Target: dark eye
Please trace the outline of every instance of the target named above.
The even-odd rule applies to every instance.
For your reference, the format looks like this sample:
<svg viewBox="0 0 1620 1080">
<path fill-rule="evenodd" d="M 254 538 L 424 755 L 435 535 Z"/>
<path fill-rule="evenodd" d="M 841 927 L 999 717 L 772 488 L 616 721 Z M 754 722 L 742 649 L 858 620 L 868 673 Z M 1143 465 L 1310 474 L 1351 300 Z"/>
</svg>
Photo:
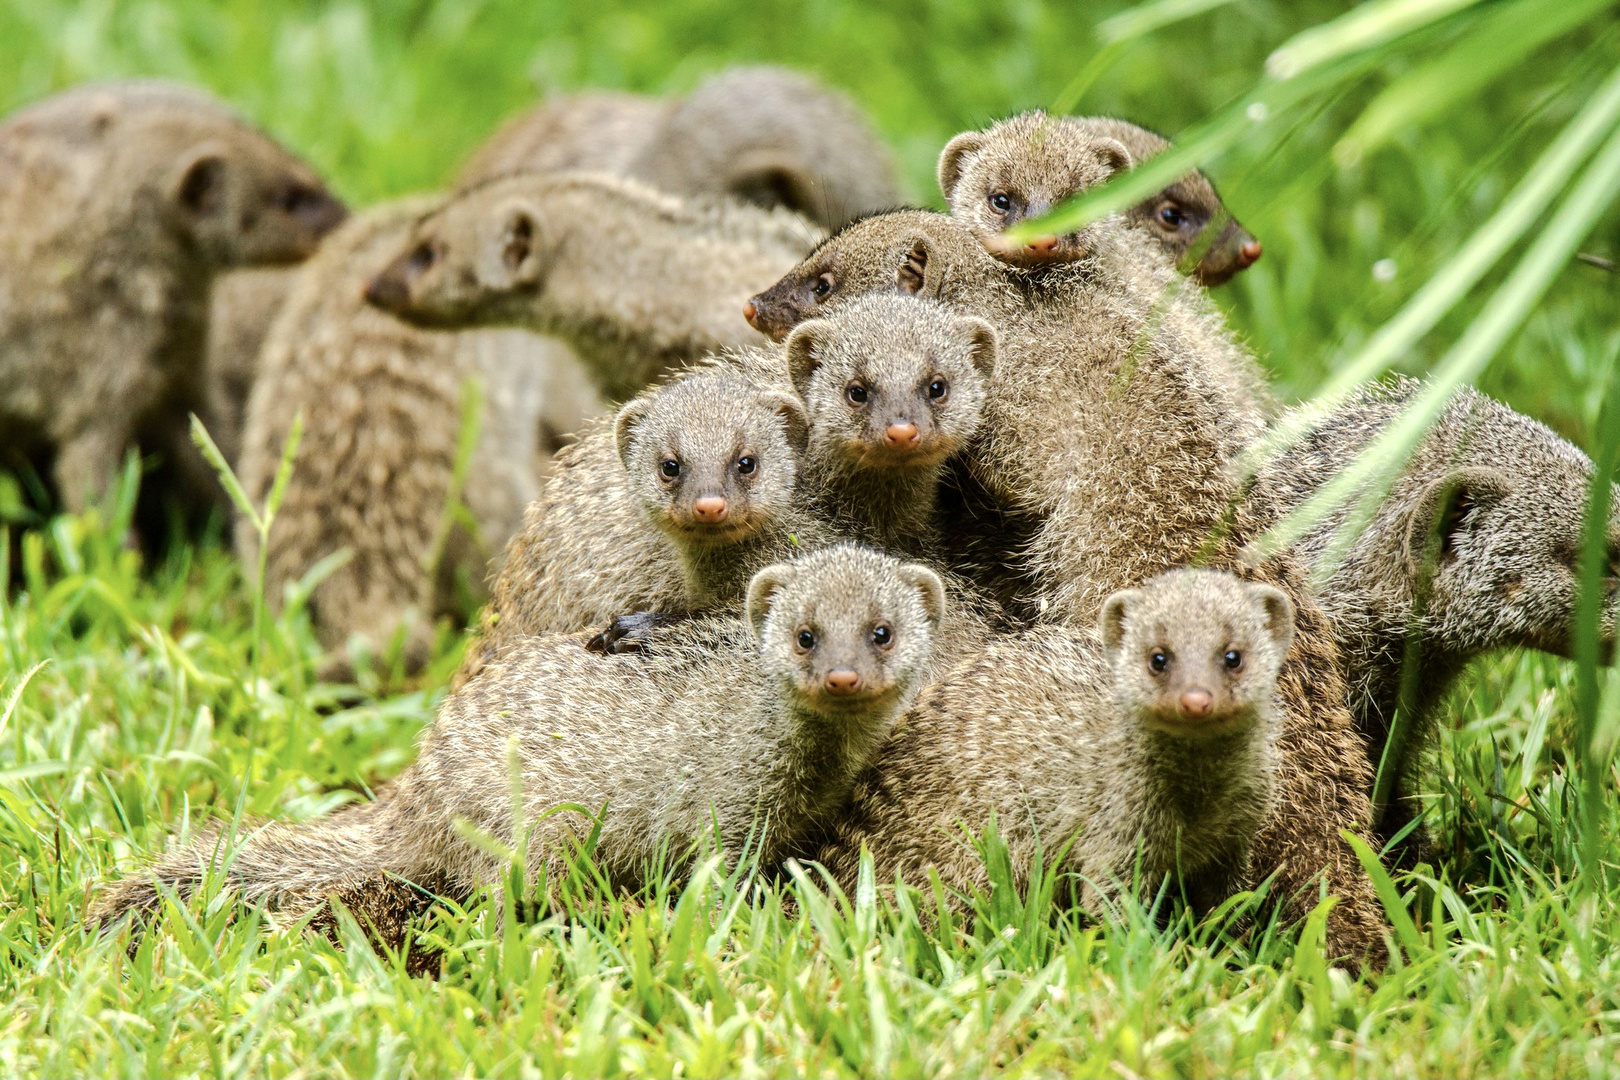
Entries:
<svg viewBox="0 0 1620 1080">
<path fill-rule="evenodd" d="M 874 645 L 880 648 L 887 648 L 893 642 L 893 634 L 891 628 L 884 624 L 879 624 L 872 630 L 871 639 Z"/>
<path fill-rule="evenodd" d="M 437 257 L 437 253 L 431 243 L 423 242 L 412 253 L 409 260 L 409 268 L 418 272 L 426 270 L 433 265 Z"/>
<path fill-rule="evenodd" d="M 800 650 L 807 651 L 812 650 L 816 643 L 816 639 L 814 633 L 808 629 L 800 629 L 797 635 L 797 645 Z"/>
<path fill-rule="evenodd" d="M 865 404 L 868 400 L 869 396 L 867 388 L 858 383 L 851 383 L 846 389 L 846 398 L 851 404 L 858 405 Z"/>
<path fill-rule="evenodd" d="M 662 474 L 665 478 L 672 479 L 677 478 L 681 472 L 681 467 L 679 461 L 672 459 L 666 459 L 661 463 L 660 468 Z"/>
<path fill-rule="evenodd" d="M 1163 672 L 1167 667 L 1169 658 L 1164 652 L 1154 652 L 1149 659 L 1149 665 L 1151 670 L 1156 673 Z"/>
<path fill-rule="evenodd" d="M 835 283 L 832 273 L 824 273 L 816 278 L 812 286 L 812 292 L 818 299 L 827 297 L 833 290 Z"/>
<path fill-rule="evenodd" d="M 304 187 L 287 187 L 280 192 L 275 201 L 278 207 L 286 213 L 296 213 L 314 201 L 314 194 Z"/>
<path fill-rule="evenodd" d="M 756 465 L 756 459 L 750 456 L 745 456 L 738 459 L 737 464 L 738 473 L 745 475 L 751 474 L 755 471 Z"/>
<path fill-rule="evenodd" d="M 948 383 L 944 378 L 934 378 L 928 386 L 928 395 L 931 399 L 942 400 L 947 396 L 949 388 Z"/>
<path fill-rule="evenodd" d="M 1158 213 L 1159 219 L 1167 228 L 1178 229 L 1187 222 L 1187 217 L 1179 207 L 1172 203 L 1165 203 L 1159 209 Z"/>
<path fill-rule="evenodd" d="M 1235 670 L 1241 666 L 1242 662 L 1242 658 L 1241 653 L 1235 650 L 1229 650 L 1224 655 L 1224 661 L 1225 667 L 1229 670 Z"/>
<path fill-rule="evenodd" d="M 998 212 L 1003 214 L 1009 212 L 1012 206 L 1012 200 L 1006 192 L 992 192 L 989 198 L 990 205 Z"/>
</svg>

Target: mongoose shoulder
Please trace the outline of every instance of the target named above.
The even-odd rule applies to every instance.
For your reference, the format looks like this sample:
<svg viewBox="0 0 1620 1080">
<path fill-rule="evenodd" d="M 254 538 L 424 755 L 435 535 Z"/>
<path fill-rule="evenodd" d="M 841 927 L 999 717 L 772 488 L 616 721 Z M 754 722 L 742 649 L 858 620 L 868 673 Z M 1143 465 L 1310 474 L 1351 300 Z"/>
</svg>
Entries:
<svg viewBox="0 0 1620 1080">
<path fill-rule="evenodd" d="M 1200 902 L 1217 902 L 1246 881 L 1248 847 L 1273 801 L 1282 718 L 1276 703 L 1277 676 L 1293 632 L 1293 606 L 1281 591 L 1215 571 L 1176 569 L 1106 600 L 1098 632 L 1044 627 L 1001 638 L 923 692 L 857 785 L 850 807 L 818 858 L 852 888 L 863 847 L 872 852 L 878 882 L 921 881 L 930 866 L 957 892 L 988 885 L 983 862 L 963 843 L 962 828 L 978 835 L 994 820 L 1021 887 L 1038 858 L 1051 859 L 1069 844 L 1062 870 L 1079 876 L 1082 904 L 1093 909 L 1139 868 L 1150 891 L 1166 874 L 1179 874 Z"/>
<path fill-rule="evenodd" d="M 462 901 L 473 889 L 506 881 L 502 868 L 456 827 L 462 821 L 508 844 L 532 826 L 527 867 L 560 871 L 593 820 L 561 805 L 576 804 L 603 816 L 595 863 L 618 887 L 638 889 L 664 844 L 678 866 L 719 822 L 718 845 L 734 860 L 750 831 L 762 866 L 769 866 L 842 806 L 858 772 L 870 761 L 913 694 L 945 602 L 941 581 L 926 568 L 851 546 L 837 546 L 763 569 L 749 585 L 745 619 L 693 620 L 670 632 L 657 656 L 604 657 L 586 651 L 581 635 L 525 639 L 444 703 L 416 761 L 377 801 L 301 825 L 270 825 L 248 836 L 234 852 L 217 851 L 212 832 L 109 888 L 92 908 L 91 921 L 106 925 L 128 911 L 149 912 L 159 901 L 158 883 L 189 895 L 212 864 L 251 902 L 299 914 L 390 875 Z M 513 792 L 512 755 L 516 756 L 521 792 Z"/>
<path fill-rule="evenodd" d="M 187 413 L 204 409 L 203 345 L 210 280 L 227 267 L 292 261 L 305 256 L 345 212 L 307 165 L 204 93 L 165 83 L 129 82 L 85 85 L 23 108 L 0 123 L 0 450 L 42 461 L 52 456 L 51 477 L 67 507 L 79 510 L 114 475 L 127 446 L 183 447 Z"/>
<path fill-rule="evenodd" d="M 1084 234 L 1044 237 L 1023 246 L 1006 246 L 999 238 L 1004 230 L 1025 219 L 1045 214 L 1060 202 L 1166 150 L 1170 144 L 1159 135 L 1124 120 L 1104 117 L 1054 117 L 1034 110 L 999 122 L 982 131 L 967 132 L 953 138 L 941 155 L 938 168 L 940 188 L 955 217 L 969 223 L 1005 260 L 1029 264 L 1077 257 L 1083 252 Z M 1179 265 L 1189 260 L 1194 249 L 1198 256 L 1189 268 L 1204 286 L 1220 285 L 1259 259 L 1262 247 L 1227 211 L 1208 179 L 1196 170 L 1130 209 L 1125 217 L 1156 239 Z"/>
</svg>

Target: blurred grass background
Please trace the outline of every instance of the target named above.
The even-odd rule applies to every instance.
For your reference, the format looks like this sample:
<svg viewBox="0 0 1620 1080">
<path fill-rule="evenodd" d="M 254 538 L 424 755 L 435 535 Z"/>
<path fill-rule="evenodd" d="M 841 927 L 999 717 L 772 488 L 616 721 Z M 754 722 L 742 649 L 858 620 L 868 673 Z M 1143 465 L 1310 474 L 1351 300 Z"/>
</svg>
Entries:
<svg viewBox="0 0 1620 1080">
<path fill-rule="evenodd" d="M 419 685 L 371 676 L 357 688 L 310 685 L 316 645 L 296 610 L 271 628 L 264 681 L 247 679 L 252 589 L 216 537 L 147 567 L 120 545 L 122 511 L 112 502 L 101 514 L 32 524 L 14 544 L 21 586 L 0 597 L 0 1074 L 265 1074 L 751 1074 L 1614 1074 L 1620 1071 L 1620 885 L 1575 892 L 1572 665 L 1534 654 L 1478 664 L 1455 696 L 1435 775 L 1440 866 L 1401 882 L 1422 933 L 1396 971 L 1363 985 L 1325 968 L 1306 934 L 1263 931 L 1247 946 L 1211 945 L 1209 934 L 1159 930 L 1139 911 L 1098 927 L 1005 908 L 971 934 L 929 935 L 907 914 L 878 914 L 862 896 L 840 910 L 803 888 L 795 923 L 735 882 L 692 893 L 696 938 L 662 907 L 605 902 L 593 915 L 502 932 L 489 908 L 445 919 L 450 961 L 440 982 L 409 980 L 389 960 L 231 921 L 229 904 L 173 917 L 133 958 L 77 929 L 90 883 L 159 845 L 171 828 L 214 812 L 309 817 L 398 772 L 457 657 L 453 634 Z M 785 62 L 852 93 L 896 150 L 912 198 L 935 206 L 934 158 L 952 133 L 1056 100 L 1103 44 L 1097 28 L 1124 3 L 672 2 L 192 0 L 0 0 L 0 112 L 85 79 L 156 74 L 209 86 L 309 158 L 357 205 L 441 184 L 503 118 L 543 96 L 596 86 L 675 94 L 728 63 Z M 1266 245 L 1263 261 L 1217 295 L 1290 399 L 1306 396 L 1462 244 L 1620 59 L 1620 19 L 1612 8 L 1531 50 L 1507 76 L 1468 92 L 1466 104 L 1402 126 L 1360 161 L 1335 159 L 1334 146 L 1377 93 L 1509 5 L 1487 1 L 1435 26 L 1306 110 L 1280 148 L 1262 154 L 1242 144 L 1206 165 L 1230 207 Z M 1120 48 L 1075 111 L 1118 114 L 1175 136 L 1251 89 L 1279 43 L 1350 8 L 1327 0 L 1184 0 L 1191 16 Z M 1573 261 L 1480 386 L 1590 448 L 1620 352 L 1620 276 Z M 1478 314 L 1463 303 L 1398 365 L 1421 374 Z M 1620 220 L 1611 209 L 1584 250 L 1620 258 Z M 1601 825 L 1609 838 L 1620 824 L 1611 790 Z"/>
</svg>

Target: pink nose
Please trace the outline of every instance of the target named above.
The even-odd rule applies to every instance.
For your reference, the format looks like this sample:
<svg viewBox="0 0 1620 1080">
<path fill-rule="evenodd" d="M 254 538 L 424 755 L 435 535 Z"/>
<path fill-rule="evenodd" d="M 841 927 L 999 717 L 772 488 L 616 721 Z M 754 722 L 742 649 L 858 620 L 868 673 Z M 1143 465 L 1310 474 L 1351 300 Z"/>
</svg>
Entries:
<svg viewBox="0 0 1620 1080">
<path fill-rule="evenodd" d="M 902 424 L 891 423 L 885 428 L 884 437 L 884 442 L 890 449 L 899 450 L 911 449 L 920 441 L 920 434 L 917 427 L 914 423 L 907 422 Z"/>
<path fill-rule="evenodd" d="M 1184 717 L 1198 719 L 1208 716 L 1213 710 L 1213 697 L 1210 692 L 1203 690 L 1190 690 L 1183 693 L 1180 698 L 1180 711 Z"/>
<path fill-rule="evenodd" d="M 1244 267 L 1251 265 L 1261 257 L 1263 250 L 1261 243 L 1257 241 L 1251 241 L 1242 245 L 1239 251 L 1239 260 Z"/>
<path fill-rule="evenodd" d="M 827 673 L 824 681 L 828 693 L 837 696 L 847 696 L 855 694 L 861 688 L 862 682 L 861 676 L 855 670 L 847 668 L 837 668 Z"/>
<path fill-rule="evenodd" d="M 728 515 L 729 509 L 727 501 L 723 496 L 704 496 L 695 500 L 692 505 L 693 516 L 700 522 L 714 524 L 724 521 Z"/>
<path fill-rule="evenodd" d="M 744 304 L 743 313 L 745 318 L 751 326 L 755 325 L 758 314 L 758 309 L 756 305 L 753 301 L 749 301 Z"/>
<path fill-rule="evenodd" d="M 1059 237 L 1052 235 L 1036 237 L 1027 243 L 1026 247 L 1029 252 L 1040 255 L 1050 255 L 1057 250 L 1059 243 Z"/>
</svg>

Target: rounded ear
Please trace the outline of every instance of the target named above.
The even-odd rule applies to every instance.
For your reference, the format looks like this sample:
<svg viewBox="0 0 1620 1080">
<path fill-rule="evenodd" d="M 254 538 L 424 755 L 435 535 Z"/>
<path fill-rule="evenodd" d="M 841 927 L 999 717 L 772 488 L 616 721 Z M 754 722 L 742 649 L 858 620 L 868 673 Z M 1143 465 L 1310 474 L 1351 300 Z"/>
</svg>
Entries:
<svg viewBox="0 0 1620 1080">
<path fill-rule="evenodd" d="M 1125 625 L 1130 606 L 1140 597 L 1139 591 L 1134 589 L 1116 591 L 1104 601 L 1099 614 L 1098 628 L 1105 650 L 1110 653 L 1116 652 L 1123 642 L 1125 631 Z"/>
<path fill-rule="evenodd" d="M 1294 637 L 1296 617 L 1294 604 L 1285 593 L 1273 586 L 1262 584 L 1255 584 L 1250 586 L 1265 617 L 1267 627 L 1281 654 L 1286 654 Z"/>
<path fill-rule="evenodd" d="M 916 563 L 901 564 L 897 571 L 899 578 L 919 591 L 925 611 L 936 628 L 943 619 L 946 603 L 946 595 L 943 581 L 935 571 L 924 565 Z"/>
<path fill-rule="evenodd" d="M 914 238 L 904 260 L 897 270 L 897 287 L 900 292 L 915 295 L 936 291 L 939 274 L 936 269 L 931 282 L 929 270 L 934 261 L 931 242 L 924 235 Z"/>
<path fill-rule="evenodd" d="M 787 439 L 795 454 L 804 455 L 808 445 L 809 421 L 804 405 L 799 397 L 780 391 L 768 391 L 763 396 L 766 403 L 773 407 L 777 415 L 782 421 Z"/>
<path fill-rule="evenodd" d="M 937 175 L 941 192 L 947 204 L 951 202 L 968 159 L 984 146 L 983 132 L 973 131 L 960 134 L 951 139 L 942 152 L 937 165 Z"/>
<path fill-rule="evenodd" d="M 628 471 L 632 467 L 632 453 L 634 440 L 640 425 L 651 412 L 653 403 L 650 394 L 633 399 L 621 408 L 616 416 L 614 426 L 614 437 L 619 456 Z"/>
<path fill-rule="evenodd" d="M 975 367 L 987 381 L 993 378 L 997 359 L 998 339 L 994 326 L 982 318 L 963 316 L 953 320 L 953 327 L 968 339 L 970 356 Z"/>
<path fill-rule="evenodd" d="M 1408 523 L 1404 546 L 1404 556 L 1408 575 L 1414 581 L 1424 576 L 1431 576 L 1455 559 L 1457 541 L 1478 524 L 1478 512 L 1499 502 L 1511 488 L 1512 482 L 1506 474 L 1492 467 L 1474 466 L 1455 470 L 1425 486 L 1419 496 Z"/>
<path fill-rule="evenodd" d="M 227 162 L 224 148 L 211 141 L 191 150 L 185 157 L 175 173 L 170 190 L 170 197 L 176 205 L 189 214 L 200 216 L 212 214 L 221 209 L 226 200 Z"/>
<path fill-rule="evenodd" d="M 502 282 L 508 287 L 526 286 L 535 283 L 541 276 L 541 241 L 538 212 L 531 206 L 520 200 L 510 200 L 502 205 L 497 212 L 498 231 L 497 235 L 498 257 Z"/>
<path fill-rule="evenodd" d="M 790 380 L 802 398 L 808 398 L 807 391 L 809 382 L 820 362 L 816 354 L 834 335 L 836 328 L 831 321 L 824 319 L 809 319 L 796 326 L 785 341 L 785 354 Z"/>
<path fill-rule="evenodd" d="M 1120 141 L 1110 138 L 1099 138 L 1094 147 L 1094 152 L 1099 162 L 1107 168 L 1109 175 L 1128 170 L 1133 167 L 1134 162 L 1128 149 Z"/>
<path fill-rule="evenodd" d="M 748 586 L 745 603 L 745 615 L 756 639 L 762 639 L 764 622 L 778 592 L 790 582 L 795 572 L 791 564 L 779 563 L 764 568 L 755 574 Z"/>
<path fill-rule="evenodd" d="M 781 206 L 812 218 L 818 217 L 816 178 L 793 161 L 756 156 L 742 163 L 727 183 L 728 192 L 739 199 L 767 208 Z"/>
</svg>

